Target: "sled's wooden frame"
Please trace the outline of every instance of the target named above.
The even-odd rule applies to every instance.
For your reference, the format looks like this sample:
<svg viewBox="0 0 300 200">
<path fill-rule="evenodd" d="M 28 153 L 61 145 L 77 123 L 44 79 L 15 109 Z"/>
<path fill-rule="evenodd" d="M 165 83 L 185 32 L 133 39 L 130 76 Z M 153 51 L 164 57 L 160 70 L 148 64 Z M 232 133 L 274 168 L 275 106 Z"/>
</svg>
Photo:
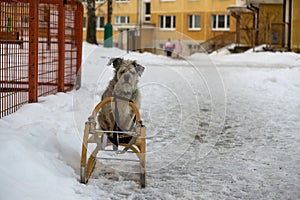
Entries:
<svg viewBox="0 0 300 200">
<path fill-rule="evenodd" d="M 96 164 L 96 157 L 98 152 L 102 150 L 105 151 L 105 147 L 113 144 L 108 142 L 103 148 L 103 137 L 105 133 L 100 130 L 97 130 L 95 121 L 100 110 L 105 104 L 110 103 L 115 99 L 112 97 L 105 99 L 96 105 L 89 119 L 85 124 L 84 134 L 83 139 L 82 147 L 81 164 L 80 178 L 80 182 L 86 184 L 88 181 Z M 144 188 L 146 184 L 146 127 L 142 123 L 140 114 L 138 109 L 133 102 L 128 102 L 129 106 L 131 107 L 135 114 L 136 118 L 136 127 L 135 134 L 137 135 L 137 139 L 135 141 L 130 147 L 130 148 L 137 156 L 139 160 L 140 164 L 140 183 L 142 188 Z M 87 160 L 88 149 L 88 145 L 92 143 L 96 143 L 96 147 L 91 153 Z M 119 143 L 119 146 L 129 147 L 127 143 Z M 121 132 L 115 132 L 118 133 L 123 133 Z"/>
</svg>

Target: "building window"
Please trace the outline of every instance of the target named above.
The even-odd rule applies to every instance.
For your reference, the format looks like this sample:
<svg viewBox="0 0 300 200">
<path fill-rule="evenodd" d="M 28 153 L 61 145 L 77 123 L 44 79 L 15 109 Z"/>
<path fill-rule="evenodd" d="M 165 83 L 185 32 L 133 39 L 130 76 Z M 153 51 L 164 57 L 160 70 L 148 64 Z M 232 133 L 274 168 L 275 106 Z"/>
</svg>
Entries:
<svg viewBox="0 0 300 200">
<path fill-rule="evenodd" d="M 83 20 L 83 29 L 86 29 L 87 25 L 87 19 L 84 15 Z"/>
<path fill-rule="evenodd" d="M 115 16 L 115 24 L 128 24 L 129 22 L 129 16 Z"/>
<path fill-rule="evenodd" d="M 105 0 L 95 0 L 95 3 L 105 3 Z M 82 3 L 87 3 L 87 0 L 82 0 Z"/>
<path fill-rule="evenodd" d="M 96 19 L 96 28 L 97 30 L 101 30 L 104 29 L 104 24 L 105 26 L 104 21 L 104 17 L 102 16 L 97 16 Z"/>
<path fill-rule="evenodd" d="M 145 5 L 145 10 L 144 21 L 146 22 L 150 22 L 151 18 L 151 3 L 150 2 L 146 2 Z"/>
<path fill-rule="evenodd" d="M 126 3 L 130 1 L 131 0 L 116 0 L 116 3 L 122 3 L 126 2 Z"/>
<path fill-rule="evenodd" d="M 201 19 L 200 15 L 189 15 L 188 18 L 188 29 L 191 30 L 200 30 L 201 26 Z"/>
<path fill-rule="evenodd" d="M 229 15 L 212 15 L 212 30 L 229 30 L 230 28 L 230 19 Z"/>
<path fill-rule="evenodd" d="M 176 27 L 176 17 L 174 16 L 160 16 L 160 28 L 163 29 L 170 30 L 174 30 Z"/>
</svg>

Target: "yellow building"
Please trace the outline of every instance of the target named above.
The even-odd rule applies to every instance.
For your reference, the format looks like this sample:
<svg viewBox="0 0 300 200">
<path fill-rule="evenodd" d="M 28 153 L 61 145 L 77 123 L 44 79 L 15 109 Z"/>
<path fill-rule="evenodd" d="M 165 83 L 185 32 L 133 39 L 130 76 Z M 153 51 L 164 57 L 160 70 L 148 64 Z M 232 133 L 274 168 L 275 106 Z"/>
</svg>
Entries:
<svg viewBox="0 0 300 200">
<path fill-rule="evenodd" d="M 300 36 L 299 32 L 300 22 L 300 1 L 298 0 L 284 0 L 284 23 L 288 24 L 285 31 L 285 36 L 286 34 L 285 41 L 288 49 L 296 52 L 300 52 Z"/>
<path fill-rule="evenodd" d="M 263 44 L 267 44 L 268 48 L 276 50 L 284 50 L 300 52 L 300 36 L 299 32 L 300 22 L 300 1 L 296 0 L 239 0 L 240 4 L 228 7 L 228 11 L 236 20 L 236 37 L 237 43 L 247 46 L 253 46 Z"/>
<path fill-rule="evenodd" d="M 262 44 L 266 44 L 271 47 L 284 47 L 284 27 L 285 25 L 282 20 L 283 18 L 283 4 L 279 2 L 275 2 L 269 1 L 270 3 L 266 1 L 260 1 L 265 3 L 261 3 L 257 0 L 255 1 L 259 3 L 246 4 L 238 6 L 229 7 L 228 9 L 230 14 L 237 19 L 236 36 L 236 43 L 241 44 L 247 46 L 253 46 Z"/>
<path fill-rule="evenodd" d="M 141 47 L 146 48 L 146 46 L 152 46 L 152 42 L 151 45 L 141 41 L 140 30 L 145 29 L 144 34 L 142 32 L 142 36 L 145 34 L 149 34 L 147 29 L 153 30 L 155 25 L 147 24 L 148 20 L 144 20 L 151 16 L 146 14 L 146 6 L 148 9 L 151 1 L 143 0 L 144 1 L 136 0 L 112 0 L 112 13 L 113 38 L 114 46 L 121 48 L 126 49 L 128 44 L 128 48 L 132 50 L 137 50 Z M 107 0 L 96 0 L 96 27 L 97 32 L 96 34 L 97 40 L 101 43 L 103 42 L 104 34 L 104 27 L 107 22 Z M 84 16 L 84 27 L 83 38 L 85 41 L 86 37 L 87 15 L 87 10 L 85 5 Z M 152 38 L 152 33 L 146 38 Z M 83 0 L 84 5 L 87 0 Z M 141 46 L 139 43 L 143 43 Z M 149 4 L 146 5 L 147 1 Z M 144 19 L 141 18 L 144 17 Z"/>
<path fill-rule="evenodd" d="M 183 51 L 187 54 L 201 50 L 200 43 L 222 34 L 235 31 L 235 19 L 227 13 L 227 7 L 236 3 L 236 0 L 148 0 L 112 0 L 113 7 L 112 18 L 114 45 L 124 49 L 128 48 L 132 50 L 145 50 L 156 51 L 157 53 L 162 52 L 165 42 L 169 37 L 174 44 L 180 38 L 183 45 Z M 103 42 L 104 32 L 104 26 L 107 21 L 107 5 L 106 0 L 96 0 L 97 36 L 98 42 Z M 87 11 L 85 7 L 85 20 L 86 22 Z M 84 29 L 84 40 L 86 36 L 85 29 Z"/>
<path fill-rule="evenodd" d="M 202 50 L 199 44 L 210 39 L 222 34 L 236 31 L 235 30 L 235 20 L 227 12 L 227 7 L 235 3 L 235 0 L 213 0 L 215 1 L 207 0 L 160 0 L 151 2 L 151 21 L 156 27 L 156 37 L 154 43 L 157 49 L 162 49 L 165 42 L 169 37 L 174 43 L 179 39 L 181 39 L 184 48 L 183 50 L 188 54 Z"/>
<path fill-rule="evenodd" d="M 242 45 L 251 46 L 262 44 L 266 44 L 271 47 L 292 49 L 299 52 L 300 46 L 300 36 L 297 27 L 300 27 L 300 1 L 288 0 L 112 0 L 113 14 L 112 13 L 113 39 L 114 46 L 124 49 L 146 51 L 150 51 L 158 53 L 163 53 L 164 45 L 169 37 L 174 44 L 179 38 L 183 45 L 183 52 L 188 55 L 194 52 L 204 50 L 209 51 L 229 43 L 237 43 Z M 102 44 L 104 36 L 104 26 L 107 22 L 107 0 L 96 0 L 97 40 Z M 85 6 L 85 12 L 84 39 L 86 39 L 87 10 Z M 86 0 L 83 0 L 84 5 Z"/>
</svg>

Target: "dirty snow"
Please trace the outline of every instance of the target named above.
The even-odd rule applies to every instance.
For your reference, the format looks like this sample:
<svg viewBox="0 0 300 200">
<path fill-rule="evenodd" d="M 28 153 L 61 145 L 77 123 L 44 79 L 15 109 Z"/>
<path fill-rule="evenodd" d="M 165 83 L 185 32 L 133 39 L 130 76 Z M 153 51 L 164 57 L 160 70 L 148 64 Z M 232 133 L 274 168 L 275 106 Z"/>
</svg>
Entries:
<svg viewBox="0 0 300 200">
<path fill-rule="evenodd" d="M 115 48 L 109 49 L 84 43 L 84 53 L 82 73 L 82 86 L 80 90 L 43 97 L 38 103 L 25 105 L 15 113 L 0 120 L 0 177 L 0 199 L 86 199 L 217 199 L 300 199 L 300 78 L 300 55 L 292 53 L 248 52 L 240 54 L 228 54 L 221 51 L 210 55 L 196 54 L 184 59 L 173 59 L 148 53 L 141 54 L 132 52 L 128 54 L 124 51 Z M 147 128 L 147 185 L 145 189 L 139 187 L 138 163 L 132 162 L 99 160 L 88 185 L 79 184 L 79 171 L 83 126 L 95 105 L 99 100 L 113 73 L 111 67 L 105 65 L 110 58 L 118 56 L 136 60 L 146 68 L 139 84 L 142 95 L 142 106 L 140 111 Z M 134 155 L 124 155 L 106 154 L 102 156 L 135 159 Z"/>
</svg>

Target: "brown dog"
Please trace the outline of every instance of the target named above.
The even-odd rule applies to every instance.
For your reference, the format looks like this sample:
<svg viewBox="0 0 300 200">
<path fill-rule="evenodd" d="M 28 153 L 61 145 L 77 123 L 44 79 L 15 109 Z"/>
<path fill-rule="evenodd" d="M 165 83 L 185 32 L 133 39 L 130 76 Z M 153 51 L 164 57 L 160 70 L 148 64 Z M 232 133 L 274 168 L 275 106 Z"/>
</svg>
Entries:
<svg viewBox="0 0 300 200">
<path fill-rule="evenodd" d="M 139 109 L 140 103 L 140 96 L 139 91 L 137 87 L 138 79 L 142 74 L 144 70 L 144 67 L 138 64 L 133 60 L 125 60 L 121 58 L 114 58 L 109 61 L 108 65 L 113 64 L 115 71 L 114 77 L 109 83 L 108 87 L 104 92 L 102 96 L 102 100 L 110 97 L 114 97 L 114 101 L 110 103 L 103 106 L 99 113 L 98 117 L 98 121 L 99 125 L 102 130 L 111 131 L 132 131 L 134 123 L 134 114 L 132 110 L 128 105 L 128 101 L 133 101 Z M 120 139 L 115 137 L 118 135 L 108 134 L 108 138 L 114 145 L 118 146 L 118 143 L 127 143 L 132 138 L 120 135 Z"/>
</svg>

